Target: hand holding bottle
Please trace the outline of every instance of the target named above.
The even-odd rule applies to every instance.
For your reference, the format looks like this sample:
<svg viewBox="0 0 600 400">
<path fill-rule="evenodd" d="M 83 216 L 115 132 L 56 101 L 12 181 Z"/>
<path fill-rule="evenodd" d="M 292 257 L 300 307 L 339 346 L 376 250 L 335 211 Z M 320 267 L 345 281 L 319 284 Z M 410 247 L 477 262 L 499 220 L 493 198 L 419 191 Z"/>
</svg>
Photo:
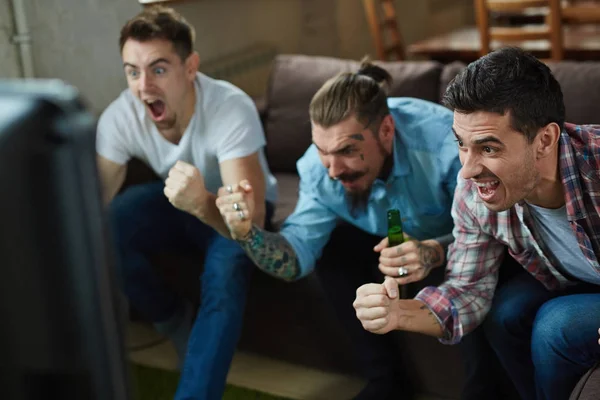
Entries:
<svg viewBox="0 0 600 400">
<path fill-rule="evenodd" d="M 422 280 L 430 273 L 431 269 L 440 266 L 444 263 L 445 257 L 443 247 L 435 240 L 430 240 L 420 241 L 412 239 L 391 247 L 388 246 L 389 240 L 386 236 L 373 250 L 380 253 L 378 269 L 385 275 L 394 278 L 398 284 L 403 285 L 408 283 Z"/>
</svg>

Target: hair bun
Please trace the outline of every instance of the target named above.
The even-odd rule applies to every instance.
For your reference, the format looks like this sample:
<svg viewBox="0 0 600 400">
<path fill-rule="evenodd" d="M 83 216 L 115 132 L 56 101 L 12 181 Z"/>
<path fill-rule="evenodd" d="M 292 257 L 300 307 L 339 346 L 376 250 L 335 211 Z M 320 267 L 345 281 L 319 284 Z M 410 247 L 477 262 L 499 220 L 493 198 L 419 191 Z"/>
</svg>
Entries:
<svg viewBox="0 0 600 400">
<path fill-rule="evenodd" d="M 381 86 L 391 86 L 393 80 L 390 74 L 386 70 L 379 66 L 373 64 L 368 56 L 365 56 L 361 61 L 360 67 L 356 73 L 358 75 L 365 76 L 371 78 Z"/>
</svg>

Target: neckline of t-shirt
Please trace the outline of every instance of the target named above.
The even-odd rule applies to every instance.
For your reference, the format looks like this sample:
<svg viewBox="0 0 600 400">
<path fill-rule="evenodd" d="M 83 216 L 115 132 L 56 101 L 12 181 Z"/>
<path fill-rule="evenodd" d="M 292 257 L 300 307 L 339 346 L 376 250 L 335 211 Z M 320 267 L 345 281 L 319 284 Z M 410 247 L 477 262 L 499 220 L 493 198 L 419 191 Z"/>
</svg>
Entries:
<svg viewBox="0 0 600 400">
<path fill-rule="evenodd" d="M 559 208 L 553 209 L 539 206 L 526 202 L 526 203 L 531 209 L 533 211 L 544 215 L 557 217 L 555 216 L 561 216 L 564 214 L 566 217 L 566 204 L 565 204 Z"/>
</svg>

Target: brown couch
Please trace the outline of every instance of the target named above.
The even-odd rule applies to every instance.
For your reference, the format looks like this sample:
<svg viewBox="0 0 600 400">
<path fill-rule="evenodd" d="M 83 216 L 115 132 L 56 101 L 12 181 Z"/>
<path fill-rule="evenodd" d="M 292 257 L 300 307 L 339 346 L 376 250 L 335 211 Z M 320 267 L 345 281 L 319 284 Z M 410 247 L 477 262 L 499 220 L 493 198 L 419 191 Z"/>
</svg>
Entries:
<svg viewBox="0 0 600 400">
<path fill-rule="evenodd" d="M 285 283 L 256 270 L 249 295 L 244 327 L 239 347 L 244 350 L 309 366 L 353 374 L 356 369 L 351 357 L 352 345 L 339 327 L 314 274 L 294 283 Z M 356 71 L 358 62 L 331 58 L 294 55 L 281 55 L 275 61 L 266 98 L 257 103 L 266 132 L 268 161 L 279 182 L 279 199 L 274 220 L 276 228 L 292 212 L 297 200 L 298 179 L 295 163 L 311 142 L 308 106 L 312 96 L 325 80 L 341 71 Z M 398 354 L 409 367 L 406 371 L 420 392 L 458 400 L 463 378 L 462 365 L 456 347 L 441 344 L 435 339 L 416 334 L 396 333 Z M 567 120 L 576 123 L 600 123 L 600 63 L 585 63 L 564 62 L 550 65 L 563 88 L 567 110 Z M 389 95 L 415 97 L 438 102 L 447 84 L 465 65 L 458 63 L 444 65 L 434 62 L 394 62 L 382 63 L 395 79 Z M 196 275 L 195 264 L 183 260 L 183 268 L 170 277 L 174 286 L 186 296 L 197 298 Z M 585 397 L 573 397 L 581 399 L 600 398 L 598 387 L 599 378 L 596 374 L 581 383 Z M 128 174 L 128 184 L 152 177 L 145 167 L 133 161 Z M 410 289 L 413 294 L 425 285 L 441 283 L 444 271 L 438 269 L 422 283 L 412 285 Z M 585 388 L 591 388 L 596 384 L 594 392 L 586 394 Z M 175 264 L 170 257 L 169 266 Z"/>
</svg>

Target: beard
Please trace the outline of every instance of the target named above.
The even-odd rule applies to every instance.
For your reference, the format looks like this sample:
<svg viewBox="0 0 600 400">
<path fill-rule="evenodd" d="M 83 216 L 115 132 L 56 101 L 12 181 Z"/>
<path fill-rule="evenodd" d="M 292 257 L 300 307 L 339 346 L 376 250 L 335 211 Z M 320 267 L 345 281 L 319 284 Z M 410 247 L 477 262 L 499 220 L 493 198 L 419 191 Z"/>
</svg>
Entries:
<svg viewBox="0 0 600 400">
<path fill-rule="evenodd" d="M 346 192 L 346 201 L 350 210 L 350 214 L 353 218 L 357 218 L 361 214 L 365 213 L 367 208 L 368 201 L 370 197 L 371 189 L 371 185 L 365 190 L 357 192 Z"/>
<path fill-rule="evenodd" d="M 350 192 L 346 190 L 346 201 L 350 210 L 350 214 L 353 218 L 357 218 L 360 215 L 365 213 L 366 211 L 372 188 L 372 182 L 365 190 Z M 386 181 L 393 166 L 393 157 L 392 153 L 386 154 L 386 152 L 382 145 L 379 148 L 382 155 L 385 157 L 381 169 L 378 174 L 378 178 Z"/>
</svg>

